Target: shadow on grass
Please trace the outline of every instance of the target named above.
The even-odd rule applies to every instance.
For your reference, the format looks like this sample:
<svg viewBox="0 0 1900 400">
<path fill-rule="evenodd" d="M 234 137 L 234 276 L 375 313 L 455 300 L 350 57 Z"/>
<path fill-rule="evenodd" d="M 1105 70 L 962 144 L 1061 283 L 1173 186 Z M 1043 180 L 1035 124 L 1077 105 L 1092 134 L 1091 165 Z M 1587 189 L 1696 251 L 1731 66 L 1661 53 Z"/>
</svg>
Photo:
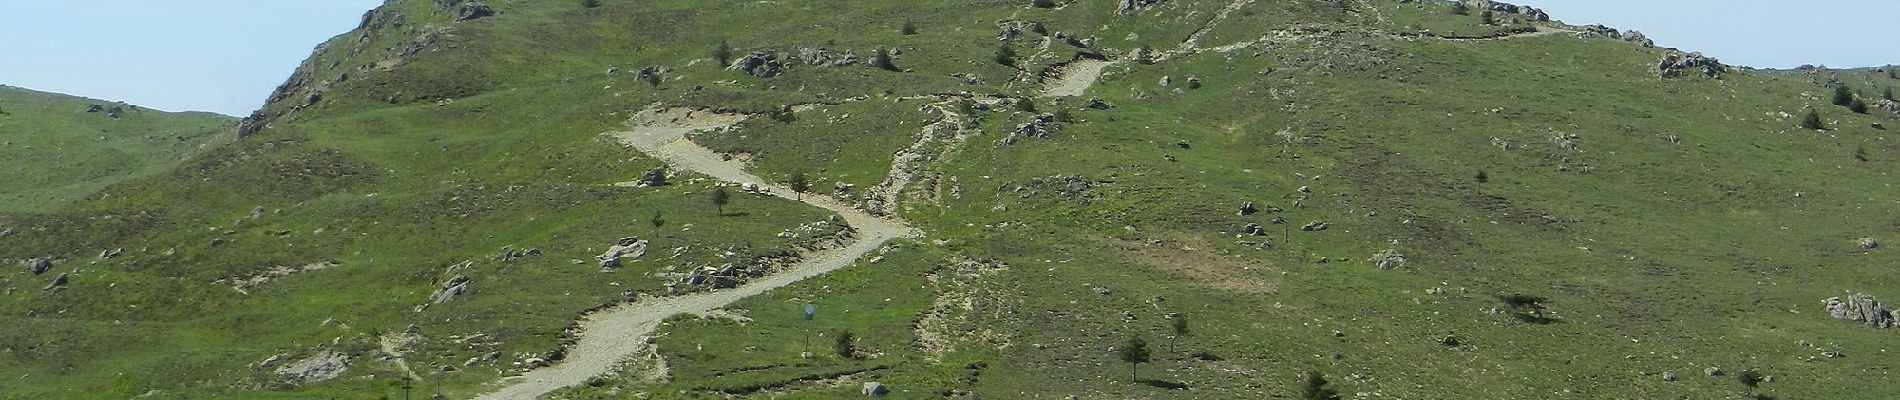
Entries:
<svg viewBox="0 0 1900 400">
<path fill-rule="evenodd" d="M 1524 313 L 1517 313 L 1513 316 L 1521 322 L 1542 325 L 1547 325 L 1561 322 L 1561 320 L 1540 315 Z"/>
<path fill-rule="evenodd" d="M 1141 379 L 1137 382 L 1159 388 L 1173 390 L 1184 390 L 1188 388 L 1187 384 L 1181 382 L 1177 382 L 1155 379 Z"/>
</svg>

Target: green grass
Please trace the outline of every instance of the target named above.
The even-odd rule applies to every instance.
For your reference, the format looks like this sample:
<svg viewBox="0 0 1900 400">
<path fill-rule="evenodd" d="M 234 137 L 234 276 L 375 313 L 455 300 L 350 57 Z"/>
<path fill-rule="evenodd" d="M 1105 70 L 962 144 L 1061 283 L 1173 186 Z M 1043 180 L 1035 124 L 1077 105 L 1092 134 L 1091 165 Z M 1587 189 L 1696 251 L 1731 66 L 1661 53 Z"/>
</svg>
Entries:
<svg viewBox="0 0 1900 400">
<path fill-rule="evenodd" d="M 0 166 L 0 180 L 8 183 L 0 186 L 0 212 L 42 212 L 58 209 L 115 184 L 160 174 L 175 167 L 188 158 L 230 141 L 235 121 L 229 117 L 206 113 L 170 113 L 123 104 L 0 86 Z M 117 117 L 107 115 L 114 107 L 122 113 Z M 91 106 L 100 106 L 98 111 L 89 112 Z"/>
<path fill-rule="evenodd" d="M 1294 394 L 1304 371 L 1323 371 L 1339 391 L 1405 398 L 1643 398 L 1724 396 L 1743 390 L 1732 378 L 1700 376 L 1701 368 L 1756 369 L 1779 378 L 1759 391 L 1784 397 L 1865 398 L 1900 389 L 1878 378 L 1888 333 L 1827 317 L 1820 300 L 1854 291 L 1895 298 L 1888 250 L 1858 251 L 1853 239 L 1900 234 L 1884 173 L 1900 152 L 1874 124 L 1895 125 L 1893 113 L 1854 114 L 1825 102 L 1832 90 L 1795 72 L 1753 71 L 1659 81 L 1651 70 L 1660 51 L 1617 40 L 1556 35 L 1485 42 L 1457 42 L 1345 33 L 1148 64 L 1117 63 L 1088 94 L 1117 105 L 1108 111 L 1070 107 L 1081 118 L 1050 137 L 998 144 L 1027 114 L 1004 109 L 979 112 L 981 133 L 929 168 L 961 183 L 963 196 L 912 203 L 900 214 L 929 234 L 857 265 L 733 304 L 749 322 L 681 316 L 668 320 L 656 342 L 673 374 L 660 383 L 625 376 L 555 394 L 560 398 L 834 398 L 854 395 L 861 381 L 889 383 L 898 397 L 1267 398 Z M 55 273 L 76 273 L 68 290 L 37 291 L 51 275 L 0 274 L 0 286 L 19 288 L 0 298 L 0 369 L 35 377 L 0 389 L 0 398 L 130 397 L 160 389 L 159 398 L 373 398 L 397 394 L 395 367 L 374 358 L 374 335 L 416 324 L 426 339 L 406 359 L 425 376 L 418 392 L 468 398 L 520 356 L 551 352 L 575 314 L 631 291 L 660 290 L 650 272 L 779 253 L 795 245 L 775 233 L 827 217 L 819 208 L 742 195 L 719 217 L 689 175 L 655 190 L 611 187 L 660 164 L 598 136 L 655 103 L 764 112 L 791 103 L 828 103 L 787 124 L 758 118 L 732 131 L 697 136 L 710 149 L 752 155 L 751 168 L 771 180 L 805 172 L 823 192 L 832 181 L 874 186 L 930 115 L 896 96 L 951 93 L 1033 96 L 1038 85 L 991 61 L 998 20 L 1029 20 L 1098 40 L 1096 48 L 1036 50 L 1037 34 L 1011 42 L 1032 72 L 1086 53 L 1168 48 L 1205 26 L 1202 47 L 1242 42 L 1282 28 L 1482 35 L 1475 18 L 1416 3 L 1371 2 L 1376 11 L 1305 1 L 1257 1 L 1206 27 L 1225 1 L 1170 1 L 1136 15 L 1115 16 L 1111 2 L 1077 2 L 1049 11 L 1005 0 L 919 5 L 908 2 L 714 2 L 671 0 L 497 4 L 499 16 L 449 24 L 425 0 L 389 4 L 416 25 L 454 28 L 390 68 L 355 69 L 415 34 L 386 28 L 353 53 L 358 35 L 340 36 L 299 73 L 318 83 L 349 70 L 317 103 L 290 114 L 303 96 L 288 96 L 266 108 L 271 128 L 132 180 L 65 195 L 85 200 L 1 210 L 0 258 L 58 257 Z M 721 39 L 744 51 L 814 46 L 866 56 L 878 46 L 902 49 L 897 71 L 799 66 L 778 78 L 754 78 L 701 62 Z M 344 379 L 297 387 L 250 365 L 275 354 L 306 354 L 333 348 L 358 356 Z M 586 261 L 619 236 L 652 239 L 656 251 L 621 271 L 601 272 Z M 341 266 L 281 278 L 240 295 L 217 278 L 324 260 Z M 1497 313 L 1496 292 L 1548 296 L 1548 323 Z M 476 282 L 464 298 L 415 312 L 436 283 L 458 273 Z M 1135 336 L 1156 350 L 1136 382 L 1112 349 Z M 1882 71 L 1839 71 L 1840 80 L 1869 99 L 1896 82 Z M 1085 177 L 1098 201 L 1065 198 L 1045 180 L 1060 174 Z M 851 330 L 867 357 L 830 356 L 826 332 Z M 1279 208 L 1290 227 L 1233 212 L 1246 201 Z M 1190 316 L 1193 333 L 1169 350 L 1168 312 Z M 635 80 L 629 71 L 655 64 L 673 69 L 657 89 Z M 1388 248 L 1406 254 L 1405 266 L 1382 272 L 1365 258 Z M 1833 131 L 1802 131 L 1793 118 L 1813 105 Z M 534 247 L 545 255 L 505 262 L 490 257 L 504 249 Z M 1579 150 L 1561 149 L 1549 139 L 1554 132 L 1580 136 Z M 464 368 L 461 361 L 496 350 L 499 363 Z M 1266 224 L 1267 237 L 1235 237 L 1245 223 Z M 99 250 L 122 247 L 124 257 L 95 261 Z M 1297 226 L 1320 219 L 1332 228 L 1302 233 Z M 820 305 L 816 321 L 801 320 L 804 303 Z M 902 20 L 916 21 L 918 35 L 900 35 Z M 966 270 L 971 259 L 1007 268 Z"/>
</svg>

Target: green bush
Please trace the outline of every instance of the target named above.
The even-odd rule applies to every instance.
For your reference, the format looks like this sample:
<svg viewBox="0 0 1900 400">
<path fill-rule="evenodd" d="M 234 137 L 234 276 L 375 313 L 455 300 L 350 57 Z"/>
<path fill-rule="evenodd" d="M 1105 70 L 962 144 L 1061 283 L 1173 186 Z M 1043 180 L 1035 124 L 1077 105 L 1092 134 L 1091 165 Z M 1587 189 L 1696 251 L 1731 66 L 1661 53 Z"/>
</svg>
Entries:
<svg viewBox="0 0 1900 400">
<path fill-rule="evenodd" d="M 1855 99 L 1855 95 L 1849 88 L 1844 85 L 1836 85 L 1832 103 L 1838 106 L 1847 106 Z"/>
<path fill-rule="evenodd" d="M 1054 8 L 1057 6 L 1053 0 L 1033 0 L 1032 3 L 1033 6 L 1039 8 Z"/>
<path fill-rule="evenodd" d="M 1800 126 L 1805 129 L 1820 130 L 1826 129 L 1816 110 L 1809 108 L 1806 112 L 1801 121 Z"/>
<path fill-rule="evenodd" d="M 1017 55 L 1012 48 L 1006 43 L 999 46 L 993 56 L 993 61 L 1000 65 L 1011 66 L 1015 66 L 1015 59 Z"/>
</svg>

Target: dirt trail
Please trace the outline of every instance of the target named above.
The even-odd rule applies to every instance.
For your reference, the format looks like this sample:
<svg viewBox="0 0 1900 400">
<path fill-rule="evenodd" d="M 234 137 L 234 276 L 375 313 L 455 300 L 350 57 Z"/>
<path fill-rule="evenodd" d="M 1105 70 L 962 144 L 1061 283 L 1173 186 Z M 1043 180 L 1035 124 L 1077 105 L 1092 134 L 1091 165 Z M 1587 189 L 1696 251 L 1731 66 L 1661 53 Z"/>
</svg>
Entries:
<svg viewBox="0 0 1900 400">
<path fill-rule="evenodd" d="M 894 238 L 919 236 L 919 232 L 901 222 L 877 217 L 824 196 L 803 196 L 797 200 L 838 213 L 857 231 L 857 240 L 846 247 L 820 252 L 780 272 L 752 280 L 737 288 L 667 297 L 645 299 L 611 308 L 583 317 L 578 341 L 559 364 L 531 371 L 519 377 L 503 379 L 506 385 L 478 399 L 530 399 L 561 388 L 582 384 L 589 379 L 614 371 L 618 364 L 652 352 L 646 340 L 664 318 L 681 313 L 704 314 L 742 299 L 851 265 L 859 258 Z M 756 184 L 775 196 L 794 199 L 790 189 L 771 184 L 685 138 L 686 133 L 729 126 L 745 119 L 744 115 L 674 109 L 644 112 L 636 116 L 630 129 L 609 135 L 679 168 L 699 172 L 727 182 Z"/>
<path fill-rule="evenodd" d="M 1047 85 L 1042 97 L 1068 97 L 1081 96 L 1099 79 L 1103 72 L 1112 62 L 1083 58 L 1069 63 L 1059 72 L 1059 77 Z"/>
</svg>

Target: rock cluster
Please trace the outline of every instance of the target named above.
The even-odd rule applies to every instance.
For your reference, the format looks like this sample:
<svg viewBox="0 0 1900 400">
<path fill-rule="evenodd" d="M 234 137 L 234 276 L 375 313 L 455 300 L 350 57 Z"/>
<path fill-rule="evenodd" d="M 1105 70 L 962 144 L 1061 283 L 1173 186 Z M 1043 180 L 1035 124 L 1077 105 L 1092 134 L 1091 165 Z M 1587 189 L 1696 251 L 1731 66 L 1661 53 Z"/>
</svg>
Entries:
<svg viewBox="0 0 1900 400">
<path fill-rule="evenodd" d="M 1053 130 L 1054 114 L 1044 113 L 1034 117 L 1029 121 L 1022 124 L 1012 131 L 1009 136 L 1002 140 L 1002 144 L 1007 145 L 1012 145 L 1024 138 L 1046 138 Z"/>
<path fill-rule="evenodd" d="M 800 47 L 795 50 L 796 56 L 795 60 L 805 65 L 824 67 L 840 67 L 858 64 L 858 57 L 855 53 L 848 51 L 841 54 L 835 54 L 824 48 L 810 48 Z"/>
<path fill-rule="evenodd" d="M 1489 10 L 1501 14 L 1505 14 L 1522 15 L 1535 22 L 1546 22 L 1550 21 L 1550 17 L 1548 13 L 1542 10 L 1528 6 L 1516 5 L 1508 3 L 1486 0 L 1477 0 L 1477 8 L 1485 10 Z"/>
<path fill-rule="evenodd" d="M 1729 71 L 1729 67 L 1714 58 L 1705 56 L 1698 52 L 1683 54 L 1675 52 L 1668 52 L 1663 55 L 1657 66 L 1658 72 L 1662 77 L 1680 77 L 1687 70 L 1700 69 L 1705 77 L 1717 77 Z"/>
<path fill-rule="evenodd" d="M 27 262 L 27 270 L 31 273 L 36 275 L 44 273 L 52 267 L 53 263 L 51 258 L 42 257 L 33 259 Z"/>
<path fill-rule="evenodd" d="M 766 51 L 753 51 L 744 56 L 737 58 L 728 66 L 729 70 L 741 71 L 754 77 L 767 78 L 773 77 L 783 72 L 784 65 L 775 53 Z"/>
<path fill-rule="evenodd" d="M 1016 193 L 1021 197 L 1026 198 L 1051 192 L 1067 200 L 1073 200 L 1088 204 L 1092 203 L 1101 199 L 1101 194 L 1092 189 L 1096 183 L 1080 175 L 1057 175 L 1045 178 L 1031 178 L 1023 184 L 1005 183 L 997 189 L 1002 193 Z"/>
<path fill-rule="evenodd" d="M 468 2 L 463 4 L 457 9 L 455 20 L 459 22 L 472 20 L 491 16 L 495 14 L 494 10 L 487 5 L 477 2 Z"/>
<path fill-rule="evenodd" d="M 1134 13 L 1158 5 L 1165 0 L 1118 0 L 1117 13 L 1122 15 Z"/>
<path fill-rule="evenodd" d="M 433 304 L 440 304 L 449 301 L 467 291 L 470 278 L 462 275 L 457 275 L 442 284 L 429 296 Z"/>
<path fill-rule="evenodd" d="M 1403 265 L 1406 261 L 1405 255 L 1393 249 L 1388 249 L 1371 256 L 1368 260 L 1376 265 L 1382 270 L 1390 270 Z"/>
<path fill-rule="evenodd" d="M 645 172 L 636 182 L 636 187 L 654 187 L 666 185 L 666 170 L 662 168 L 655 168 Z"/>
<path fill-rule="evenodd" d="M 601 268 L 616 268 L 621 266 L 621 259 L 626 258 L 638 259 L 646 254 L 648 247 L 648 241 L 635 237 L 628 237 L 620 239 L 603 254 L 596 256 L 596 260 Z"/>
<path fill-rule="evenodd" d="M 349 355 L 333 351 L 326 351 L 278 368 L 276 372 L 291 381 L 302 383 L 325 381 L 339 377 L 348 369 Z"/>
<path fill-rule="evenodd" d="M 1884 329 L 1893 327 L 1895 320 L 1895 314 L 1883 306 L 1872 296 L 1861 294 L 1855 294 L 1845 298 L 1833 297 L 1824 300 L 1825 308 L 1832 317 L 1862 322 L 1875 329 Z"/>
</svg>

